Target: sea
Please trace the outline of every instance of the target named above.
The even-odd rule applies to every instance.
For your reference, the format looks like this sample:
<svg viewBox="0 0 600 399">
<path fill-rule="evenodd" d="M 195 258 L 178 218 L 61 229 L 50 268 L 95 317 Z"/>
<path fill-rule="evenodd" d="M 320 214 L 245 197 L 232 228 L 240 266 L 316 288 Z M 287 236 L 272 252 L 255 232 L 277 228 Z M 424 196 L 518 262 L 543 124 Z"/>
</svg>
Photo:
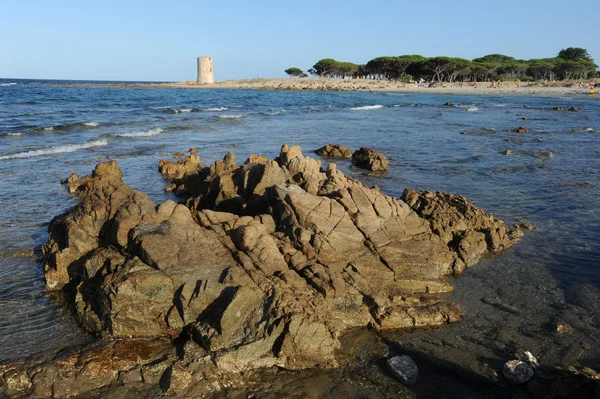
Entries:
<svg viewBox="0 0 600 399">
<path fill-rule="evenodd" d="M 517 246 L 474 267 L 457 279 L 456 300 L 470 313 L 469 303 L 478 303 L 471 313 L 503 312 L 487 305 L 496 301 L 519 307 L 523 324 L 546 325 L 570 303 L 579 304 L 578 292 L 594 293 L 585 301 L 598 300 L 600 289 L 600 101 L 592 96 L 454 95 L 445 93 L 274 91 L 222 89 L 112 88 L 97 82 L 0 79 L 0 361 L 48 353 L 93 340 L 77 326 L 60 296 L 45 290 L 40 250 L 47 238 L 48 222 L 77 203 L 59 181 L 73 173 L 88 175 L 98 162 L 117 159 L 126 183 L 149 194 L 156 203 L 173 197 L 163 191 L 167 184 L 156 169 L 159 159 L 174 159 L 173 153 L 197 148 L 203 164 L 210 164 L 232 150 L 241 164 L 252 153 L 275 157 L 283 144 L 300 145 L 305 155 L 320 159 L 313 151 L 328 143 L 340 143 L 354 150 L 367 146 L 385 154 L 391 162 L 387 174 L 373 174 L 352 167 L 350 160 L 337 160 L 338 169 L 390 195 L 399 197 L 406 188 L 461 194 L 479 207 L 509 223 L 530 223 L 533 227 Z M 579 327 L 600 344 L 600 325 L 593 314 Z M 523 300 L 527 293 L 546 290 L 561 294 L 556 303 L 542 299 Z M 473 282 L 486 278 L 486 272 L 501 277 L 488 278 L 484 289 Z M 511 132 L 523 125 L 528 133 Z M 324 167 L 332 160 L 321 160 Z"/>
</svg>

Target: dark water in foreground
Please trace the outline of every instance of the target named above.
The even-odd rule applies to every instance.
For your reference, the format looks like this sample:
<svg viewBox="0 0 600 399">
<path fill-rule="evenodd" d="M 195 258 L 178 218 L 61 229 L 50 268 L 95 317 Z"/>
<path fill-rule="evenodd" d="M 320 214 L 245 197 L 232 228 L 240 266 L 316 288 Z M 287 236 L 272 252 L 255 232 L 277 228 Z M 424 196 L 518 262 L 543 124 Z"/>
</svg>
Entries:
<svg viewBox="0 0 600 399">
<path fill-rule="evenodd" d="M 341 170 L 398 197 L 406 187 L 462 194 L 478 206 L 508 222 L 528 222 L 540 229 L 529 233 L 516 248 L 469 271 L 457 285 L 457 300 L 466 303 L 477 282 L 497 276 L 484 288 L 510 286 L 508 299 L 550 287 L 560 290 L 567 303 L 581 288 L 600 289 L 600 100 L 585 97 L 468 96 L 464 95 L 333 92 L 284 92 L 236 90 L 123 89 L 96 87 L 56 87 L 40 81 L 0 80 L 0 360 L 54 350 L 89 339 L 74 324 L 65 309 L 45 292 L 39 249 L 47 237 L 46 231 L 49 220 L 75 203 L 58 181 L 73 172 L 88 175 L 98 161 L 117 159 L 129 185 L 149 193 L 155 201 L 165 200 L 164 183 L 156 169 L 158 159 L 169 157 L 172 152 L 197 147 L 203 163 L 209 164 L 232 149 L 241 163 L 252 152 L 275 157 L 283 143 L 302 145 L 305 154 L 327 143 L 337 142 L 354 149 L 366 145 L 387 154 L 391 168 L 386 176 L 368 176 L 345 161 L 337 163 Z M 502 132 L 522 125 L 530 129 L 528 134 Z M 577 107 L 579 112 L 555 111 L 552 107 Z M 533 270 L 544 270 L 545 278 L 526 274 Z M 549 319 L 553 311 L 549 308 L 539 312 Z M 586 325 L 580 328 L 593 328 L 596 333 L 600 326 Z M 514 154 L 509 156 L 500 153 L 509 148 Z M 449 100 L 458 107 L 441 106 Z"/>
</svg>

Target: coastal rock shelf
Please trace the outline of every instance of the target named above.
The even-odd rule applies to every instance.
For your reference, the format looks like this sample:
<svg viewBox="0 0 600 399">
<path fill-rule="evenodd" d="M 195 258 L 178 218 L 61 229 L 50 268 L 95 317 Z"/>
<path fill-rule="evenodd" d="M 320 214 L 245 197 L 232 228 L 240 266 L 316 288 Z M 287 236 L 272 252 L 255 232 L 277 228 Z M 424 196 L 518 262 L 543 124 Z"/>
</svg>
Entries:
<svg viewBox="0 0 600 399">
<path fill-rule="evenodd" d="M 240 166 L 231 152 L 207 168 L 195 154 L 180 162 L 180 170 L 164 174 L 184 203 L 169 201 L 157 205 L 144 193 L 134 190 L 122 181 L 122 173 L 115 161 L 99 163 L 89 177 L 70 176 L 64 183 L 80 200 L 80 204 L 51 221 L 48 240 L 43 249 L 47 289 L 69 291 L 76 318 L 86 330 L 104 338 L 92 348 L 37 361 L 0 366 L 5 395 L 59 396 L 76 395 L 113 383 L 153 384 L 165 391 L 180 393 L 204 380 L 257 368 L 275 366 L 287 369 L 338 366 L 335 354 L 341 334 L 351 327 L 401 328 L 443 324 L 459 319 L 460 309 L 443 298 L 453 290 L 446 276 L 461 273 L 486 254 L 499 252 L 518 242 L 522 232 L 481 211 L 459 195 L 406 190 L 400 199 L 384 195 L 377 187 L 369 188 L 339 171 L 333 163 L 322 169 L 320 161 L 303 156 L 300 148 L 284 145 L 279 156 L 273 160 L 253 155 Z M 131 362 L 113 354 L 123 345 L 134 345 L 140 352 Z M 54 383 L 58 377 L 63 383 L 61 394 Z M 99 383 L 87 384 L 96 377 Z"/>
</svg>

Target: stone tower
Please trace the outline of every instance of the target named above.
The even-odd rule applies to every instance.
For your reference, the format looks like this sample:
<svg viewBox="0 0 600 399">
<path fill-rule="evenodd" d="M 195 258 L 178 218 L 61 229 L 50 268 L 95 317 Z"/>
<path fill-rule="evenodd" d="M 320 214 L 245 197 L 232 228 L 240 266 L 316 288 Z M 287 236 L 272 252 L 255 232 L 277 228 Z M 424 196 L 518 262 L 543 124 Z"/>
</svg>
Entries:
<svg viewBox="0 0 600 399">
<path fill-rule="evenodd" d="M 198 67 L 197 84 L 203 84 L 214 83 L 213 66 L 211 57 L 198 57 L 197 61 Z"/>
</svg>

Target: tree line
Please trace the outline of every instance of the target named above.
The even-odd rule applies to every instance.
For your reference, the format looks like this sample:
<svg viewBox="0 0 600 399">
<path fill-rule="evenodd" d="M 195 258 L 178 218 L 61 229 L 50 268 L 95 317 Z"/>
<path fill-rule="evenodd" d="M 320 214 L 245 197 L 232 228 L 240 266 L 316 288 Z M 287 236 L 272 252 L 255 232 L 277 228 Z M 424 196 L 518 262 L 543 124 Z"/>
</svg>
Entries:
<svg viewBox="0 0 600 399">
<path fill-rule="evenodd" d="M 584 80 L 600 77 L 600 71 L 586 49 L 570 47 L 560 51 L 556 57 L 552 58 L 521 60 L 502 54 L 491 54 L 471 60 L 453 57 L 424 57 L 420 55 L 409 55 L 378 57 L 373 59 L 362 65 L 349 62 L 343 62 L 328 58 L 320 60 L 310 68 L 307 72 L 315 76 L 327 78 L 353 78 L 399 80 L 405 81 L 418 80 L 445 82 L 468 81 L 513 80 L 529 81 L 550 80 Z M 292 69 L 296 73 L 289 76 L 300 76 L 305 73 L 297 68 L 289 68 L 286 73 Z"/>
</svg>

